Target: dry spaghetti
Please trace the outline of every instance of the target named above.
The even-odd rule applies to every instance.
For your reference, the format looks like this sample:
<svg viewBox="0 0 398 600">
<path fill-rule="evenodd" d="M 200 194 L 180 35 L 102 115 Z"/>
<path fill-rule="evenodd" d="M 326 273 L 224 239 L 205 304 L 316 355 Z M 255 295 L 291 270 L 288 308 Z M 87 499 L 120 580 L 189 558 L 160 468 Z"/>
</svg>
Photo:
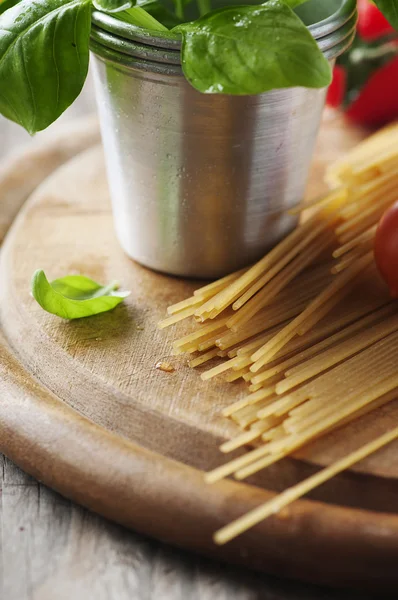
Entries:
<svg viewBox="0 0 398 600">
<path fill-rule="evenodd" d="M 328 168 L 326 178 L 333 189 L 326 195 L 308 203 L 301 203 L 293 212 L 311 210 L 311 215 L 255 265 L 196 290 L 191 297 L 168 308 L 168 318 L 159 324 L 163 328 L 191 317 L 195 329 L 173 342 L 173 353 L 190 355 L 189 365 L 194 368 L 204 366 L 201 375 L 204 380 L 223 375 L 228 381 L 243 380 L 248 386 L 248 393 L 224 408 L 223 414 L 241 428 L 236 437 L 223 443 L 220 451 L 227 453 L 250 443 L 254 449 L 206 474 L 206 480 L 210 483 L 231 475 L 243 479 L 275 463 L 317 438 L 391 401 L 398 387 L 395 357 L 398 349 L 398 318 L 396 303 L 392 302 L 374 266 L 372 247 L 378 221 L 383 213 L 396 199 L 398 156 L 398 125 L 393 125 L 365 140 L 346 156 Z M 398 429 L 394 429 L 255 510 L 219 531 L 214 538 L 219 543 L 224 543 L 397 437 Z"/>
</svg>

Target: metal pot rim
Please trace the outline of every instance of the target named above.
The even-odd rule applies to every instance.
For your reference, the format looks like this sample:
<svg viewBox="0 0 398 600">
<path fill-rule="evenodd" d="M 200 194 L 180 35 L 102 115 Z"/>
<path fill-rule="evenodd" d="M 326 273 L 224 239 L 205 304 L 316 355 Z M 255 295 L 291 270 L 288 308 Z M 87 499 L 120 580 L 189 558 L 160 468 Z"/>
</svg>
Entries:
<svg viewBox="0 0 398 600">
<path fill-rule="evenodd" d="M 109 33 L 125 40 L 129 40 L 151 46 L 173 50 L 180 50 L 181 46 L 181 36 L 170 31 L 162 32 L 156 32 L 126 23 L 115 18 L 110 15 L 95 10 L 92 14 L 92 20 L 93 24 Z M 356 0 L 342 0 L 341 4 L 338 10 L 327 18 L 307 27 L 316 40 L 323 39 L 328 36 L 337 36 L 336 45 L 340 44 L 341 40 L 338 35 L 339 30 L 356 14 Z"/>
<path fill-rule="evenodd" d="M 143 60 L 147 69 L 152 64 L 161 63 L 161 68 L 166 68 L 166 66 L 181 66 L 181 56 L 179 48 L 168 49 L 121 38 L 111 34 L 93 24 L 91 36 L 91 48 L 95 53 L 112 60 L 127 66 L 129 65 L 137 67 L 139 61 Z M 356 16 L 356 12 L 344 24 L 339 30 L 333 34 L 318 39 L 318 44 L 324 55 L 328 60 L 332 60 L 344 52 L 351 44 L 355 35 Z"/>
<path fill-rule="evenodd" d="M 155 62 L 164 63 L 170 65 L 181 65 L 181 54 L 179 49 L 167 49 L 140 43 L 122 38 L 117 37 L 102 29 L 93 24 L 91 32 L 91 39 L 90 44 L 93 51 L 97 52 L 99 46 L 120 54 L 139 59 L 149 60 Z"/>
</svg>

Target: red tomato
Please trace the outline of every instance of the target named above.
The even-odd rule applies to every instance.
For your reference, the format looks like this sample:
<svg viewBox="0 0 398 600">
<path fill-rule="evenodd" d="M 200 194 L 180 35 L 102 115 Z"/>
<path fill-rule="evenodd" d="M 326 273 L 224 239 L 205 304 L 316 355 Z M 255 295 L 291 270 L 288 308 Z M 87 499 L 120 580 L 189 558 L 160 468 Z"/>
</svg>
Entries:
<svg viewBox="0 0 398 600">
<path fill-rule="evenodd" d="M 358 96 L 350 105 L 346 111 L 347 116 L 355 122 L 372 125 L 380 125 L 388 122 L 398 117 L 398 58 L 395 58 L 373 73 L 362 89 Z"/>
<path fill-rule="evenodd" d="M 339 65 L 335 65 L 333 72 L 333 79 L 328 89 L 326 100 L 327 105 L 337 109 L 343 102 L 346 89 L 346 73 L 344 68 Z"/>
<path fill-rule="evenodd" d="M 365 40 L 373 40 L 393 32 L 393 28 L 378 8 L 369 0 L 358 0 L 358 13 L 359 17 L 358 19 L 357 30 L 360 36 Z"/>
<path fill-rule="evenodd" d="M 377 266 L 383 278 L 389 286 L 391 296 L 398 299 L 398 200 L 385 213 L 381 219 L 378 226 L 374 243 L 374 254 Z"/>
</svg>

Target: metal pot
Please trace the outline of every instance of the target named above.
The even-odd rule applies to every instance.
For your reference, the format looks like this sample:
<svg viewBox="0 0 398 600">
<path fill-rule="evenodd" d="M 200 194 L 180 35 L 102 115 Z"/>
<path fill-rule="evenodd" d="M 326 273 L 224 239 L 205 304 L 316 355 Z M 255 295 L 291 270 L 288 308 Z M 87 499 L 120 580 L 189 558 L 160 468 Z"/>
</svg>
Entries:
<svg viewBox="0 0 398 600">
<path fill-rule="evenodd" d="M 325 98 L 325 90 L 294 88 L 273 91 L 254 96 L 205 95 L 194 90 L 183 76 L 180 64 L 180 40 L 171 33 L 159 34 L 131 26 L 99 12 L 94 12 L 91 45 L 94 56 L 94 76 L 116 231 L 122 247 L 130 257 L 148 267 L 175 275 L 208 278 L 217 277 L 254 262 L 293 228 L 297 220 L 286 212 L 302 199 Z M 327 58 L 332 62 L 353 42 L 357 17 L 355 0 L 312 0 L 301 7 L 301 16 Z M 308 16 L 315 13 L 320 17 L 318 23 L 308 24 Z"/>
</svg>

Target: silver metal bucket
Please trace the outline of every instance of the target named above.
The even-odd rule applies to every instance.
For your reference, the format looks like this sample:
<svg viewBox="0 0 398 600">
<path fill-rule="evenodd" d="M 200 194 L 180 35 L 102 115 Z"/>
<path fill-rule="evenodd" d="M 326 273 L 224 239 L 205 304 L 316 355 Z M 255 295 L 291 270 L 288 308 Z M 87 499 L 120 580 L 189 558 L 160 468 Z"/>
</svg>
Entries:
<svg viewBox="0 0 398 600">
<path fill-rule="evenodd" d="M 183 77 L 180 65 L 180 40 L 168 32 L 159 35 L 124 23 L 98 12 L 94 12 L 91 45 L 94 56 L 95 83 L 116 229 L 121 245 L 130 257 L 148 267 L 175 275 L 207 278 L 218 277 L 255 261 L 294 227 L 297 220 L 286 212 L 302 199 L 325 98 L 325 90 L 298 88 L 273 91 L 255 96 L 204 95 L 193 89 Z M 311 0 L 302 11 L 303 22 L 316 10 L 321 19 L 308 27 L 325 55 L 331 62 L 352 43 L 357 17 L 355 0 Z"/>
</svg>

